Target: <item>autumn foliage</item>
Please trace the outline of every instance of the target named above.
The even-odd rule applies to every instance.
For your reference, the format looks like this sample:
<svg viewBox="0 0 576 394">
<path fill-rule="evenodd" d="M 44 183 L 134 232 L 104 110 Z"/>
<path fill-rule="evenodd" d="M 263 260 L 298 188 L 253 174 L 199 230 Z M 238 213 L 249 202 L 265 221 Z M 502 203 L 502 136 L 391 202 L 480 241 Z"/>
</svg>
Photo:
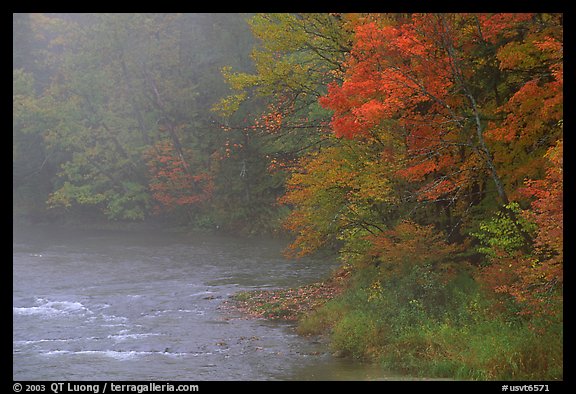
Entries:
<svg viewBox="0 0 576 394">
<path fill-rule="evenodd" d="M 545 178 L 540 180 L 525 180 L 525 186 L 520 191 L 523 195 L 532 198 L 531 209 L 522 211 L 522 220 L 531 225 L 534 230 L 534 241 L 529 254 L 516 245 L 506 248 L 502 242 L 495 246 L 492 254 L 488 256 L 490 264 L 483 269 L 481 275 L 484 282 L 497 293 L 511 296 L 521 304 L 521 313 L 526 314 L 534 313 L 539 314 L 551 313 L 550 301 L 561 299 L 561 287 L 563 283 L 563 165 L 563 143 L 560 139 L 556 146 L 549 149 L 546 155 L 548 166 Z"/>
<path fill-rule="evenodd" d="M 172 144 L 168 141 L 160 141 L 153 146 L 146 155 L 148 159 L 147 163 L 150 182 L 149 187 L 152 193 L 153 199 L 157 202 L 156 209 L 158 212 L 165 211 L 171 211 L 179 207 L 190 208 L 208 200 L 212 196 L 213 186 L 212 177 L 208 173 L 200 171 L 197 173 L 193 173 L 194 169 L 190 167 L 190 165 L 185 158 L 177 154 Z"/>
<path fill-rule="evenodd" d="M 382 272 L 387 276 L 400 275 L 415 266 L 422 266 L 429 263 L 435 271 L 442 272 L 448 278 L 454 271 L 452 266 L 455 255 L 463 250 L 460 245 L 447 243 L 443 234 L 437 231 L 431 226 L 422 226 L 410 221 L 406 220 L 401 222 L 392 229 L 377 235 L 369 237 L 371 245 L 368 255 L 377 260 L 379 266 Z"/>
<path fill-rule="evenodd" d="M 287 227 L 298 235 L 292 249 L 300 256 L 327 245 L 341 244 L 341 251 L 377 258 L 381 268 L 398 266 L 397 261 L 449 260 L 476 241 L 480 254 L 487 253 L 477 278 L 498 294 L 507 294 L 521 304 L 524 312 L 537 310 L 537 300 L 550 300 L 562 281 L 562 133 L 563 105 L 562 24 L 560 14 L 430 14 L 353 16 L 348 20 L 354 31 L 353 44 L 345 63 L 343 82 L 331 82 L 318 103 L 332 111 L 333 145 L 301 161 L 288 183 L 288 191 L 282 202 L 296 206 L 287 222 Z"/>
</svg>

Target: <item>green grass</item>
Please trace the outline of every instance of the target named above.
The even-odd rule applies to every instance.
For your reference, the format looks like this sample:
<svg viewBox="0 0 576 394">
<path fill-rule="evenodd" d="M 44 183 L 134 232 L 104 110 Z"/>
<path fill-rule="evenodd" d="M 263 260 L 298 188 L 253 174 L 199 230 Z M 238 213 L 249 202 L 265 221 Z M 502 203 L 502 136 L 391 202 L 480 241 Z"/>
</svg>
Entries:
<svg viewBox="0 0 576 394">
<path fill-rule="evenodd" d="M 466 327 L 447 324 L 433 324 L 427 327 L 418 327 L 405 334 L 390 341 L 380 360 L 384 367 L 403 371 L 407 373 L 469 380 L 559 380 L 563 378 L 562 365 L 562 335 L 553 334 L 539 335 L 525 325 L 511 326 L 500 319 L 478 322 Z"/>
<path fill-rule="evenodd" d="M 324 333 L 330 334 L 332 350 L 356 359 L 380 363 L 383 369 L 418 376 L 450 378 L 462 380 L 561 380 L 563 376 L 563 331 L 561 318 L 555 321 L 521 318 L 512 313 L 496 312 L 493 303 L 484 296 L 473 279 L 464 273 L 440 288 L 423 282 L 416 277 L 405 276 L 404 280 L 388 285 L 374 285 L 375 272 L 358 272 L 350 289 L 299 320 L 298 332 L 306 335 Z M 541 326 L 538 331 L 532 326 Z"/>
<path fill-rule="evenodd" d="M 303 336 L 314 335 L 320 335 L 328 331 L 343 317 L 346 312 L 346 308 L 342 303 L 335 301 L 329 301 L 324 305 L 305 317 L 299 320 L 298 325 L 296 329 L 298 334 Z"/>
</svg>

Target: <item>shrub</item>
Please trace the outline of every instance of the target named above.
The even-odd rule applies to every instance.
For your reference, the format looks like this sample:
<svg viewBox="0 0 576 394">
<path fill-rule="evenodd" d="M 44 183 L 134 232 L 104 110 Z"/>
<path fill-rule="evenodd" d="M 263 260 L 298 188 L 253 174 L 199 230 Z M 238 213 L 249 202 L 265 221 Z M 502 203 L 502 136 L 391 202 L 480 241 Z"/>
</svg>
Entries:
<svg viewBox="0 0 576 394">
<path fill-rule="evenodd" d="M 444 377 L 467 380 L 549 380 L 562 379 L 562 345 L 563 335 L 561 312 L 555 320 L 529 319 L 507 312 L 495 312 L 491 298 L 485 296 L 484 290 L 468 272 L 461 272 L 444 286 L 436 286 L 437 281 L 420 267 L 409 274 L 384 283 L 378 279 L 378 269 L 374 267 L 361 269 L 356 274 L 348 290 L 319 309 L 302 321 L 299 330 L 303 333 L 319 333 L 323 328 L 330 332 L 332 350 L 356 359 L 379 361 L 383 369 L 405 373 L 413 376 Z"/>
<path fill-rule="evenodd" d="M 352 311 L 344 316 L 335 326 L 332 333 L 332 345 L 333 349 L 357 359 L 374 359 L 379 353 L 386 340 L 387 334 L 383 326 L 377 324 L 374 318 L 364 311 Z"/>
</svg>

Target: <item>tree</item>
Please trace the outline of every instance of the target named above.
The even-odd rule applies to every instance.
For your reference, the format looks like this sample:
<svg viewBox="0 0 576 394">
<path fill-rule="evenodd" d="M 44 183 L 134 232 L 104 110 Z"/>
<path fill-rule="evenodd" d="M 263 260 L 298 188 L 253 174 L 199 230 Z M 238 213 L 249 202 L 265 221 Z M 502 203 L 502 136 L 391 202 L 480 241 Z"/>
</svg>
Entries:
<svg viewBox="0 0 576 394">
<path fill-rule="evenodd" d="M 61 167 L 62 182 L 52 195 L 49 202 L 54 206 L 93 206 L 112 219 L 141 219 L 146 216 L 149 200 L 141 150 L 153 139 L 159 124 L 166 124 L 175 144 L 179 142 L 174 130 L 173 112 L 178 108 L 162 95 L 166 87 L 157 81 L 161 72 L 167 73 L 173 67 L 175 44 L 168 34 L 174 23 L 174 16 L 127 14 L 85 15 L 81 22 L 73 16 L 51 17 L 59 22 L 51 42 L 52 48 L 49 59 L 58 72 L 46 94 L 51 96 L 62 114 L 60 124 L 48 132 L 46 140 L 50 150 L 68 153 L 68 159 Z M 190 103 L 194 96 L 182 85 Z M 181 96 L 178 105 L 186 104 L 185 96 Z M 50 30 L 53 25 L 46 23 L 42 27 Z"/>
<path fill-rule="evenodd" d="M 257 14 L 249 22 L 253 33 L 259 44 L 252 50 L 255 72 L 234 72 L 231 67 L 223 67 L 223 75 L 233 91 L 216 106 L 216 111 L 229 117 L 228 128 L 250 126 L 262 142 L 263 148 L 269 159 L 289 164 L 306 152 L 315 149 L 325 142 L 329 114 L 319 106 L 317 100 L 325 91 L 327 84 L 341 76 L 343 62 L 349 51 L 350 32 L 346 20 L 337 14 Z"/>
<path fill-rule="evenodd" d="M 45 203 L 52 190 L 52 180 L 55 176 L 60 159 L 59 155 L 49 151 L 44 144 L 44 135 L 46 128 L 53 127 L 58 124 L 58 113 L 53 111 L 54 106 L 51 100 L 36 93 L 34 74 L 27 72 L 22 69 L 14 69 L 13 74 L 13 132 L 12 136 L 13 148 L 13 190 L 14 210 L 15 214 L 34 220 L 39 220 L 42 216 L 45 209 Z"/>
<path fill-rule="evenodd" d="M 327 246 L 340 246 L 340 250 L 345 254 L 358 255 L 366 252 L 367 245 L 366 241 L 367 237 L 379 234 L 398 219 L 402 210 L 401 205 L 402 197 L 398 192 L 400 179 L 395 175 L 402 149 L 394 150 L 391 145 L 386 149 L 382 149 L 381 140 L 367 139 L 360 142 L 336 139 L 334 146 L 325 148 L 300 159 L 287 183 L 287 192 L 279 201 L 294 208 L 288 217 L 285 224 L 288 229 L 298 234 L 297 238 L 290 248 L 290 254 L 301 256 Z"/>
<path fill-rule="evenodd" d="M 158 180 L 147 171 L 150 154 L 165 155 L 155 149 L 166 143 L 191 178 L 203 173 L 215 182 L 211 208 L 203 208 L 204 222 L 211 216 L 226 220 L 228 214 L 238 211 L 225 201 L 231 192 L 225 179 L 229 174 L 217 173 L 225 168 L 215 159 L 229 137 L 217 124 L 209 110 L 227 89 L 219 70 L 221 65 L 229 64 L 241 70 L 247 69 L 248 49 L 252 42 L 243 14 L 32 14 L 15 16 L 15 41 L 14 64 L 23 67 L 33 81 L 34 90 L 26 93 L 29 99 L 18 93 L 13 100 L 20 106 L 14 114 L 14 132 L 17 150 L 29 149 L 33 138 L 37 160 L 24 160 L 24 155 L 14 156 L 14 181 L 21 193 L 27 194 L 36 183 L 25 174 L 42 167 L 46 191 L 37 194 L 40 212 L 49 196 L 50 213 L 67 215 L 71 213 L 103 215 L 109 219 L 141 220 L 153 215 L 193 219 L 187 215 L 173 215 L 165 210 L 160 214 L 153 209 L 154 201 L 151 188 L 158 187 Z M 15 74 L 15 85 L 21 78 Z"/>
<path fill-rule="evenodd" d="M 62 158 L 60 178 L 49 200 L 51 206 L 82 209 L 92 206 L 111 219 L 141 220 L 149 214 L 150 200 L 144 154 L 156 141 L 168 138 L 182 161 L 184 145 L 202 143 L 195 132 L 197 112 L 195 87 L 187 77 L 181 49 L 183 36 L 178 35 L 182 14 L 123 14 L 47 15 L 39 14 L 34 16 L 34 27 L 38 35 L 47 39 L 43 57 L 46 69 L 52 69 L 53 76 L 49 86 L 41 92 L 50 102 L 50 111 L 57 115 L 58 122 L 45 128 L 42 134 L 48 151 Z"/>
<path fill-rule="evenodd" d="M 473 14 L 415 14 L 395 19 L 366 18 L 356 25 L 354 46 L 347 64 L 347 73 L 343 85 L 331 84 L 327 95 L 320 99 L 321 104 L 334 111 L 332 126 L 336 136 L 351 139 L 373 138 L 375 131 L 385 129 L 390 139 L 404 140 L 406 155 L 403 167 L 396 172 L 416 189 L 406 189 L 412 202 L 445 204 L 445 213 L 449 214 L 449 207 L 457 207 L 461 217 L 484 198 L 488 190 L 494 190 L 501 206 L 508 204 L 514 182 L 504 175 L 511 173 L 502 161 L 494 159 L 499 147 L 488 138 L 496 134 L 512 136 L 519 125 L 513 124 L 511 119 L 519 119 L 516 114 L 499 121 L 502 108 L 509 108 L 535 82 L 528 80 L 517 90 L 518 76 L 503 72 L 512 62 L 506 63 L 506 50 L 526 38 L 533 40 L 553 28 L 557 21 L 553 16 L 543 25 L 534 23 L 535 16 L 530 14 L 477 15 Z M 525 156 L 523 166 L 541 166 L 540 156 Z M 556 108 L 551 112 L 557 118 L 560 99 L 556 93 L 548 105 Z M 487 188 L 488 179 L 493 187 Z"/>
<path fill-rule="evenodd" d="M 477 235 L 483 246 L 480 250 L 486 255 L 488 263 L 483 269 L 480 277 L 484 283 L 497 293 L 510 297 L 519 303 L 523 314 L 552 315 L 556 313 L 555 309 L 562 298 L 561 291 L 563 284 L 563 142 L 559 140 L 556 145 L 548 150 L 546 157 L 548 163 L 545 178 L 540 180 L 526 179 L 524 188 L 519 191 L 525 196 L 532 199 L 530 208 L 525 210 L 515 207 L 521 225 L 534 233 L 534 242 L 527 253 L 522 247 L 524 241 L 517 233 L 507 217 L 494 218 L 484 223 Z"/>
<path fill-rule="evenodd" d="M 528 313 L 536 313 L 553 300 L 558 301 L 562 282 L 562 200 L 561 163 L 563 114 L 562 21 L 558 15 L 538 14 L 415 14 L 390 16 L 368 15 L 353 19 L 355 32 L 350 56 L 343 65 L 345 72 L 341 83 L 334 82 L 329 85 L 327 94 L 319 99 L 321 105 L 333 111 L 331 125 L 336 141 L 333 146 L 301 160 L 288 182 L 288 190 L 282 201 L 295 207 L 285 224 L 298 235 L 291 248 L 292 254 L 301 255 L 327 245 L 336 245 L 341 252 L 352 251 L 359 257 L 352 260 L 360 264 L 375 264 L 381 270 L 399 261 L 418 260 L 436 261 L 430 251 L 439 250 L 438 259 L 454 268 L 451 262 L 466 261 L 472 253 L 466 250 L 476 241 L 485 259 L 473 258 L 479 268 L 478 279 L 494 291 L 508 296 Z M 432 269 L 444 269 L 441 264 L 433 264 Z"/>
<path fill-rule="evenodd" d="M 233 152 L 225 154 L 226 160 L 221 163 L 221 169 L 227 172 L 225 188 L 237 191 L 227 199 L 229 204 L 236 206 L 236 212 L 245 211 L 254 218 L 258 212 L 266 213 L 268 222 L 276 222 L 283 209 L 275 206 L 276 199 L 284 193 L 284 184 L 287 174 L 302 155 L 334 142 L 328 139 L 327 119 L 330 114 L 318 105 L 317 99 L 325 90 L 326 82 L 338 77 L 338 69 L 348 50 L 348 31 L 342 28 L 344 23 L 339 16 L 326 14 L 257 14 L 248 21 L 258 44 L 252 52 L 253 69 L 244 72 L 232 67 L 224 67 L 222 72 L 232 91 L 215 106 L 215 111 L 224 117 L 222 129 L 225 133 L 227 146 Z M 233 196 L 243 196 L 240 201 Z M 261 206 L 271 207 L 264 211 Z M 239 178 L 238 173 L 246 175 Z"/>
<path fill-rule="evenodd" d="M 177 153 L 172 143 L 168 140 L 156 142 L 146 155 L 148 159 L 147 163 L 150 181 L 150 189 L 153 199 L 157 204 L 154 209 L 158 212 L 167 211 L 173 211 L 182 206 L 187 215 L 194 217 L 190 209 L 210 199 L 214 188 L 212 176 L 206 172 L 195 173 L 194 169 L 200 167 L 199 163 L 194 163 L 190 152 L 181 151 Z M 185 157 L 179 155 L 187 153 Z"/>
</svg>

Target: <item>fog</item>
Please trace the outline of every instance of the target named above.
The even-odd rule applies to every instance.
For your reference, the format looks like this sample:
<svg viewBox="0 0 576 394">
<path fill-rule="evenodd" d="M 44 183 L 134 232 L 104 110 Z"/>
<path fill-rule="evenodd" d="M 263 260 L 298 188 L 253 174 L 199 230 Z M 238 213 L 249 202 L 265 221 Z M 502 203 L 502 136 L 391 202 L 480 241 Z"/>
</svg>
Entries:
<svg viewBox="0 0 576 394">
<path fill-rule="evenodd" d="M 246 133 L 246 116 L 261 111 L 261 105 L 252 103 L 231 117 L 223 116 L 213 108 L 232 91 L 222 75 L 224 66 L 239 72 L 253 70 L 250 54 L 256 42 L 247 23 L 250 14 L 13 14 L 13 105 L 13 175 L 14 217 L 16 221 L 60 223 L 159 223 L 163 226 L 188 226 L 235 231 L 246 226 L 260 206 L 276 197 L 265 170 L 267 164 L 261 143 Z M 263 187 L 271 190 L 266 195 L 253 191 Z M 232 124 L 242 126 L 232 131 L 224 127 Z"/>
</svg>

